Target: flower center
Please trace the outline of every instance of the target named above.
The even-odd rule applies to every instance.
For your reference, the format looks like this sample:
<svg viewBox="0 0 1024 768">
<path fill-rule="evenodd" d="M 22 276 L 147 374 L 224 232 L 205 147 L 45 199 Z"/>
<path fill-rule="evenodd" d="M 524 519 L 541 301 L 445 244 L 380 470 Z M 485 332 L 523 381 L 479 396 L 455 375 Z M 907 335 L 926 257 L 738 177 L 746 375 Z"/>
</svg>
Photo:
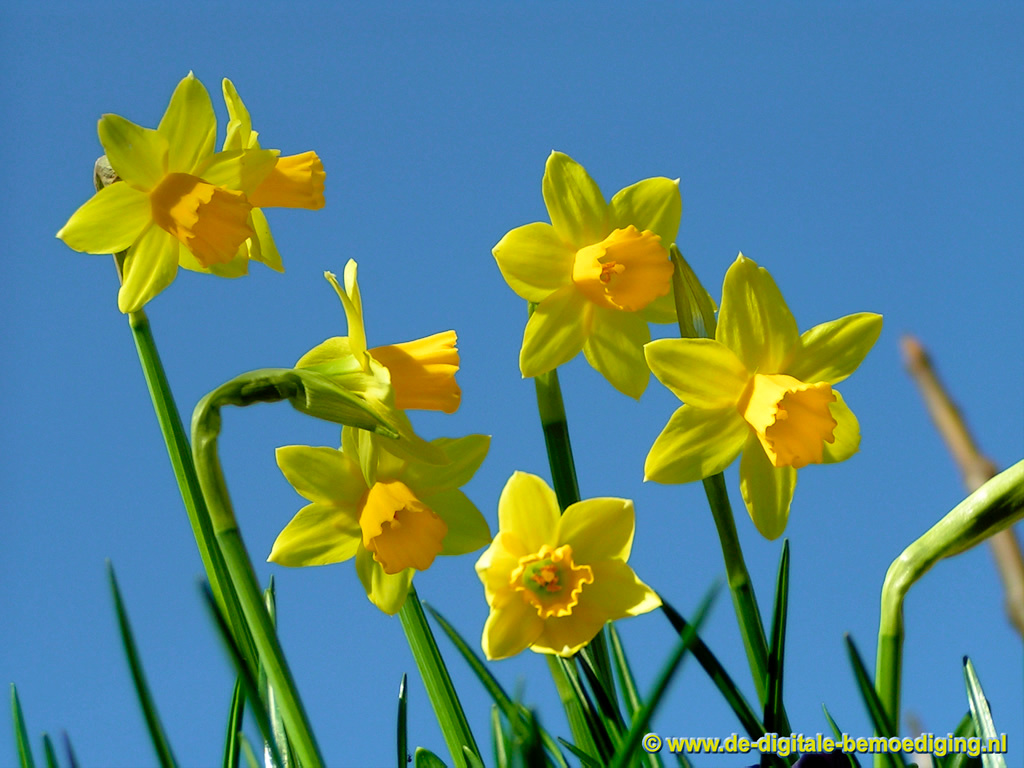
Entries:
<svg viewBox="0 0 1024 768">
<path fill-rule="evenodd" d="M 667 294 L 671 286 L 673 266 L 659 236 L 648 230 L 642 231 L 631 225 L 623 229 L 616 229 L 602 242 L 584 247 L 576 253 L 571 278 L 582 293 L 594 303 L 613 309 L 638 312 L 659 297 Z"/>
<path fill-rule="evenodd" d="M 440 550 L 448 529 L 447 524 L 432 510 L 416 498 L 410 489 L 401 481 L 378 481 L 364 496 L 360 504 L 359 517 L 363 544 L 388 574 L 396 574 L 409 567 L 419 570 L 427 570 Z"/>
<path fill-rule="evenodd" d="M 230 262 L 246 239 L 253 237 L 254 233 L 247 222 L 252 207 L 243 193 L 206 183 L 197 177 L 183 173 L 170 173 L 150 193 L 152 217 L 157 224 L 187 246 L 202 266 Z"/>
<path fill-rule="evenodd" d="M 833 443 L 837 423 L 829 411 L 829 404 L 837 401 L 830 385 L 824 382 L 808 384 L 783 374 L 754 374 L 738 403 L 739 412 L 755 431 L 772 464 L 777 467 L 790 466 L 798 469 L 810 463 L 822 463 L 824 443 Z"/>
<path fill-rule="evenodd" d="M 577 603 L 584 584 L 594 582 L 592 569 L 585 565 L 578 566 L 573 563 L 571 546 L 565 544 L 555 549 L 545 544 L 539 552 L 521 557 L 518 565 L 510 574 L 510 584 L 515 592 L 521 593 L 522 599 L 535 607 L 540 618 L 569 616 Z"/>
</svg>

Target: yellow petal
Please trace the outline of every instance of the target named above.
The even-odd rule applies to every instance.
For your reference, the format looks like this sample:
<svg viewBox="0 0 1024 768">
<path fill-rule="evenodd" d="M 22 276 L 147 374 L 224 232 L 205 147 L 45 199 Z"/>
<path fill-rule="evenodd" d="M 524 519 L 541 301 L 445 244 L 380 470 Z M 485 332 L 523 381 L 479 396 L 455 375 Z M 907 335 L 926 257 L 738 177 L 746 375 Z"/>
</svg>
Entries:
<svg viewBox="0 0 1024 768">
<path fill-rule="evenodd" d="M 383 612 L 389 615 L 398 613 L 406 599 L 415 571 L 410 568 L 396 574 L 387 574 L 369 551 L 360 546 L 355 559 L 357 573 L 370 601 Z"/>
<path fill-rule="evenodd" d="M 283 566 L 294 567 L 322 565 L 345 561 L 355 556 L 360 544 L 361 532 L 355 508 L 345 509 L 327 504 L 313 503 L 301 509 L 277 537 L 268 560 Z"/>
<path fill-rule="evenodd" d="M 173 281 L 178 267 L 178 253 L 182 246 L 178 241 L 159 227 L 151 225 L 128 251 L 123 268 L 123 282 L 118 294 L 118 305 L 121 312 L 128 313 L 137 311 Z"/>
<path fill-rule="evenodd" d="M 585 605 L 597 604 L 610 621 L 648 612 L 660 606 L 662 601 L 652 589 L 638 578 L 632 568 L 624 562 L 618 559 L 591 563 L 595 581 L 585 589 L 581 602 Z"/>
<path fill-rule="evenodd" d="M 225 77 L 222 81 L 222 91 L 229 118 L 226 137 L 223 150 L 239 150 L 258 147 L 256 135 L 252 130 L 251 117 L 232 82 Z"/>
<path fill-rule="evenodd" d="M 654 375 L 682 401 L 700 408 L 723 408 L 736 404 L 746 387 L 749 377 L 746 368 L 736 355 L 726 346 L 712 339 L 664 339 L 651 342 L 643 347 L 646 361 Z"/>
<path fill-rule="evenodd" d="M 169 149 L 167 139 L 156 130 L 144 128 L 117 115 L 109 114 L 103 116 L 98 125 L 99 137 L 111 166 L 125 183 L 138 189 L 148 191 L 157 185 L 167 172 Z"/>
<path fill-rule="evenodd" d="M 589 602 L 578 606 L 571 615 L 544 620 L 543 631 L 530 647 L 532 651 L 567 657 L 573 655 L 594 638 L 608 620 L 598 604 Z"/>
<path fill-rule="evenodd" d="M 79 252 L 111 254 L 126 250 L 137 239 L 151 222 L 151 210 L 148 195 L 120 181 L 102 189 L 75 212 L 56 236 L 71 248 Z"/>
<path fill-rule="evenodd" d="M 520 599 L 509 601 L 502 609 L 492 609 L 485 624 L 481 643 L 485 656 L 490 660 L 507 658 L 522 652 L 534 642 L 544 629 L 544 622 L 539 617 L 535 609 Z"/>
<path fill-rule="evenodd" d="M 641 397 L 649 381 L 649 371 L 643 357 L 643 347 L 650 339 L 650 333 L 646 321 L 638 314 L 595 306 L 587 308 L 591 311 L 590 333 L 583 346 L 584 353 L 589 363 L 599 372 L 619 391 L 637 400 Z"/>
<path fill-rule="evenodd" d="M 645 480 L 670 484 L 697 481 L 723 471 L 738 455 L 750 429 L 734 407 L 714 410 L 699 409 L 685 404 L 674 413 L 652 447 L 645 461 Z"/>
<path fill-rule="evenodd" d="M 504 278 L 513 291 L 528 301 L 539 303 L 570 282 L 575 249 L 565 241 L 561 237 L 549 223 L 533 223 L 512 230 L 505 235 L 493 249 L 492 253 Z"/>
<path fill-rule="evenodd" d="M 556 292 L 540 303 L 528 320 L 520 354 L 520 367 L 523 377 L 533 377 L 551 370 L 575 357 L 581 350 L 589 331 L 589 316 L 586 298 L 570 285 Z"/>
<path fill-rule="evenodd" d="M 800 341 L 795 321 L 771 275 L 753 261 L 740 254 L 727 272 L 723 286 L 722 301 L 715 338 L 734 351 L 750 372 L 777 373 Z"/>
<path fill-rule="evenodd" d="M 299 494 L 310 501 L 338 505 L 351 505 L 353 510 L 367 489 L 358 466 L 349 456 L 334 448 L 295 445 L 279 447 L 276 451 L 276 459 L 278 466 L 288 481 Z"/>
<path fill-rule="evenodd" d="M 627 499 L 613 498 L 595 498 L 581 501 L 569 506 L 559 520 L 556 540 L 572 546 L 575 558 L 580 562 L 591 564 L 606 560 L 628 560 L 634 533 L 635 517 L 633 502 Z"/>
<path fill-rule="evenodd" d="M 774 540 L 784 532 L 797 479 L 797 472 L 794 468 L 773 466 L 756 435 L 752 434 L 745 444 L 740 464 L 740 481 L 741 493 L 750 516 L 760 533 L 769 540 Z"/>
<path fill-rule="evenodd" d="M 491 533 L 487 522 L 474 503 L 460 489 L 452 489 L 421 497 L 424 504 L 434 511 L 447 525 L 448 531 L 443 541 L 440 554 L 448 556 L 466 554 L 480 549 L 491 542 Z"/>
<path fill-rule="evenodd" d="M 198 79 L 190 73 L 177 86 L 157 130 L 167 139 L 169 150 L 167 170 L 174 172 L 195 173 L 203 161 L 213 153 L 216 137 L 216 119 L 208 92 Z"/>
<path fill-rule="evenodd" d="M 510 478 L 503 489 L 499 501 L 499 527 L 501 531 L 515 534 L 528 550 L 534 553 L 546 544 L 554 544 L 559 516 L 559 507 L 554 491 L 540 477 L 517 470 Z"/>
<path fill-rule="evenodd" d="M 461 399 L 461 392 L 454 377 L 459 367 L 459 355 L 456 347 L 457 335 L 451 330 L 417 340 L 371 349 L 370 355 L 389 370 L 395 394 L 395 407 L 405 410 L 412 409 L 433 410 L 451 414 L 458 409 Z"/>
<path fill-rule="evenodd" d="M 846 404 L 841 394 L 833 389 L 836 401 L 829 405 L 829 410 L 832 417 L 837 423 L 833 433 L 834 441 L 824 445 L 823 454 L 823 463 L 829 464 L 844 461 L 856 453 L 859 448 L 860 438 L 859 423 L 852 411 Z"/>
<path fill-rule="evenodd" d="M 277 272 L 284 272 L 282 260 L 273 238 L 266 217 L 259 208 L 253 208 L 249 224 L 254 233 L 254 237 L 249 239 L 243 246 L 246 250 L 247 258 L 260 262 Z"/>
<path fill-rule="evenodd" d="M 518 565 L 520 558 L 530 552 L 517 536 L 508 532 L 499 532 L 490 545 L 478 559 L 475 565 L 477 574 L 484 586 L 487 603 L 493 608 L 501 608 L 511 600 L 522 602 L 521 597 L 511 589 L 511 574 Z"/>
<path fill-rule="evenodd" d="M 317 210 L 325 206 L 324 193 L 325 173 L 320 159 L 315 152 L 309 151 L 302 154 L 280 157 L 274 167 L 261 183 L 250 195 L 251 203 L 257 207 L 281 207 Z"/>
<path fill-rule="evenodd" d="M 360 504 L 359 521 L 362 532 L 363 545 L 371 552 L 387 574 L 396 574 L 408 568 L 427 570 L 442 549 L 442 543 L 448 531 L 448 526 L 437 514 L 413 494 L 406 484 L 399 481 L 378 481 L 370 489 Z"/>
<path fill-rule="evenodd" d="M 782 372 L 804 381 L 825 381 L 833 385 L 847 378 L 861 363 L 876 341 L 882 329 L 882 316 L 874 313 L 859 313 L 815 326 L 801 335 L 800 344 L 794 351 Z"/>
<path fill-rule="evenodd" d="M 609 232 L 607 206 L 597 185 L 581 165 L 565 154 L 553 151 L 547 160 L 542 185 L 543 196 L 553 227 L 562 239 L 568 242 L 576 249 L 600 241 Z"/>
</svg>

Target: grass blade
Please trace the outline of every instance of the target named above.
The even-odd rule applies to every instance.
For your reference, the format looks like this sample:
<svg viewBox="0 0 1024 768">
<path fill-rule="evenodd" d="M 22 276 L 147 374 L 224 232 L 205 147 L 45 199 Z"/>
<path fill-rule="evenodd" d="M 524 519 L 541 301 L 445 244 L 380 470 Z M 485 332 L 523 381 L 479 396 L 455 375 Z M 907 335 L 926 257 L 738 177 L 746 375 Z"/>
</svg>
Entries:
<svg viewBox="0 0 1024 768">
<path fill-rule="evenodd" d="M 281 766 L 281 760 L 273 735 L 269 712 L 264 701 L 260 698 L 257 678 L 253 676 L 240 649 L 236 643 L 230 629 L 208 584 L 204 583 L 201 586 L 203 598 L 236 671 L 237 679 L 241 686 L 265 743 L 270 747 L 273 765 Z M 253 748 L 240 733 L 242 753 L 251 752 Z"/>
<path fill-rule="evenodd" d="M 954 736 L 959 736 L 970 738 L 977 735 L 976 727 L 970 710 L 967 711 L 954 732 Z M 973 759 L 965 752 L 958 752 L 950 756 L 947 755 L 947 768 L 967 768 Z"/>
<path fill-rule="evenodd" d="M 671 680 L 680 667 L 686 652 L 696 637 L 698 631 L 706 616 L 713 601 L 717 589 L 713 587 L 704 598 L 698 608 L 695 620 L 680 636 L 675 648 L 656 679 L 655 687 L 643 706 L 633 718 L 631 728 L 617 751 L 611 768 L 623 768 L 635 755 L 645 731 L 654 712 L 666 691 Z"/>
<path fill-rule="evenodd" d="M 156 709 L 155 703 L 150 693 L 118 585 L 112 564 L 108 559 L 107 570 L 115 606 L 120 633 L 136 690 L 150 736 L 160 764 L 164 768 L 175 768 L 177 764 Z"/>
<path fill-rule="evenodd" d="M 397 727 L 397 764 L 398 768 L 406 768 L 409 760 L 407 730 L 407 675 L 403 673 L 400 685 L 398 700 Z"/>
<path fill-rule="evenodd" d="M 558 741 L 580 760 L 582 768 L 602 768 L 603 764 L 597 761 L 595 758 L 578 747 L 559 737 Z"/>
<path fill-rule="evenodd" d="M 1002 753 L 987 751 L 995 745 L 1000 744 L 1001 739 L 995 728 L 989 705 L 973 665 L 969 658 L 965 656 L 963 661 L 964 665 L 964 672 L 972 717 L 978 734 L 981 738 L 984 751 L 981 756 L 984 768 L 1006 768 L 1005 760 Z"/>
<path fill-rule="evenodd" d="M 850 661 L 855 677 L 858 688 L 867 708 L 869 716 L 876 733 L 882 736 L 889 737 L 896 736 L 896 729 L 889 719 L 888 715 L 871 681 L 870 676 L 858 651 L 851 637 L 846 635 L 845 640 Z M 907 764 L 902 753 L 895 754 L 887 751 L 882 756 L 883 760 L 892 768 L 905 768 Z"/>
<path fill-rule="evenodd" d="M 276 697 L 274 689 L 266 678 L 265 670 L 261 664 L 259 676 L 260 690 L 264 692 L 275 742 L 280 753 L 282 768 L 291 768 L 293 761 L 285 725 L 280 712 L 276 704 Z M 270 621 L 276 632 L 277 625 L 276 620 L 276 595 L 274 579 L 271 575 L 268 586 L 264 593 L 264 601 Z"/>
<path fill-rule="evenodd" d="M 696 633 L 690 647 L 690 651 L 723 696 L 737 717 L 750 738 L 756 740 L 766 732 L 758 714 L 754 711 L 716 657 Z M 662 611 L 678 634 L 682 635 L 690 625 L 663 597 L 662 602 Z"/>
<path fill-rule="evenodd" d="M 254 751 L 252 745 L 248 739 L 244 734 L 240 734 L 241 753 L 245 759 L 247 768 L 261 768 Z"/>
<path fill-rule="evenodd" d="M 497 768 L 508 768 L 510 747 L 509 738 L 502 725 L 500 708 L 495 704 L 491 705 L 491 716 L 490 720 L 495 763 Z"/>
<path fill-rule="evenodd" d="M 240 752 L 240 743 L 239 739 L 244 713 L 244 700 L 242 682 L 240 678 L 235 683 L 230 707 L 227 731 L 225 741 L 225 747 L 222 764 L 223 768 L 238 768 Z"/>
<path fill-rule="evenodd" d="M 628 709 L 628 713 L 631 720 L 642 706 L 642 702 L 621 640 L 612 621 L 607 627 L 611 657 Z M 662 768 L 662 761 L 657 754 L 644 752 L 645 759 L 650 768 Z"/>
<path fill-rule="evenodd" d="M 424 606 L 455 646 L 457 650 L 470 667 L 516 733 L 523 739 L 526 735 L 523 729 L 529 711 L 519 703 L 514 702 L 483 662 L 445 618 L 428 604 Z M 560 768 L 569 768 L 555 741 L 546 731 L 542 730 L 541 735 L 550 756 Z"/>
<path fill-rule="evenodd" d="M 63 732 L 62 737 L 69 766 L 69 768 L 81 768 L 75 754 L 69 737 L 67 732 Z"/>
<path fill-rule="evenodd" d="M 20 768 L 34 768 L 34 761 L 20 702 L 15 685 L 11 683 L 11 701 L 12 715 Z"/>
<path fill-rule="evenodd" d="M 789 564 L 789 544 L 788 539 L 784 541 L 778 571 L 773 612 L 772 628 L 768 655 L 764 723 L 766 730 L 773 733 L 789 734 L 791 730 L 783 703 L 783 682 L 785 636 L 788 608 Z M 796 759 L 791 756 L 784 759 L 789 765 Z M 765 755 L 762 759 L 762 764 L 767 763 Z"/>
<path fill-rule="evenodd" d="M 824 703 L 822 706 L 827 722 L 828 722 L 834 738 L 837 742 L 842 739 L 843 732 L 839 728 Z M 861 768 L 853 753 L 843 753 L 846 755 L 850 768 Z"/>
<path fill-rule="evenodd" d="M 48 734 L 44 733 L 42 737 L 44 754 L 46 761 L 47 768 L 60 768 L 52 742 Z"/>
<path fill-rule="evenodd" d="M 414 757 L 414 764 L 415 768 L 447 768 L 446 764 L 436 755 L 432 752 L 424 748 L 420 747 L 416 751 Z"/>
</svg>

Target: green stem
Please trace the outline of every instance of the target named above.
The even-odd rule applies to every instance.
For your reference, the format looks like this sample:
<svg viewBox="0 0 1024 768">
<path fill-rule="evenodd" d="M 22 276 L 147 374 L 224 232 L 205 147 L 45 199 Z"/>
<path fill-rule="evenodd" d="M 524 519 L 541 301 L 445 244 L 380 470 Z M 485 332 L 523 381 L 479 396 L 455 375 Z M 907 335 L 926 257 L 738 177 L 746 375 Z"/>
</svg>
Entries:
<svg viewBox="0 0 1024 768">
<path fill-rule="evenodd" d="M 763 623 L 739 541 L 723 473 L 702 480 L 722 549 L 731 594 L 752 675 L 761 705 L 766 703 L 766 684 L 768 664 L 768 646 Z M 681 338 L 692 338 L 695 334 L 696 325 L 690 320 L 699 306 L 690 307 L 689 294 L 684 283 L 683 272 L 690 270 L 673 244 L 671 254 L 675 268 L 673 272 L 673 293 L 675 301 L 678 326 Z M 713 336 L 713 314 L 709 303 L 702 311 L 697 311 L 706 335 Z"/>
<path fill-rule="evenodd" d="M 723 473 L 704 479 L 703 483 L 720 542 L 727 573 L 729 588 L 759 700 L 763 706 L 767 700 L 765 683 L 767 674 L 768 652 L 767 640 L 753 587 L 740 546 Z"/>
<path fill-rule="evenodd" d="M 156 346 L 146 314 L 141 310 L 128 315 L 130 327 L 153 406 L 204 567 L 215 599 L 228 620 L 240 649 L 251 669 L 256 670 L 256 657 L 255 648 L 247 629 L 234 591 L 231 587 L 225 563 L 216 542 L 192 457 L 192 452 Z"/>
<path fill-rule="evenodd" d="M 900 707 L 902 648 L 904 635 L 903 608 L 905 598 L 910 588 L 938 561 L 965 551 L 1024 517 L 1024 461 L 1020 461 L 984 484 L 960 503 L 922 536 L 905 549 L 888 569 L 882 589 L 875 681 L 875 687 L 889 720 L 898 730 Z"/>
<path fill-rule="evenodd" d="M 408 595 L 400 610 L 399 615 L 409 646 L 421 675 L 437 719 L 454 762 L 458 768 L 467 768 L 468 763 L 463 749 L 469 749 L 476 758 L 480 759 L 480 754 L 457 694 L 426 618 L 415 588 L 411 586 Z"/>
</svg>

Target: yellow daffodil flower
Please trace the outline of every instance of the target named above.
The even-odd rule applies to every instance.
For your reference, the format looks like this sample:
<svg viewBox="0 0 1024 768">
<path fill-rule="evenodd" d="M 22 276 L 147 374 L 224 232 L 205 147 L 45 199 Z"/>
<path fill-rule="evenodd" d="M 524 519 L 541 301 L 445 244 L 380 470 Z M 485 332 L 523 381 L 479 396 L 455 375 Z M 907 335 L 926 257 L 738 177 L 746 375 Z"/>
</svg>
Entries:
<svg viewBox="0 0 1024 768">
<path fill-rule="evenodd" d="M 490 541 L 490 529 L 475 505 L 458 489 L 472 478 L 487 453 L 490 437 L 479 435 L 433 441 L 433 445 L 446 456 L 447 464 L 438 466 L 403 460 L 385 451 L 378 452 L 374 483 L 365 481 L 357 429 L 344 428 L 341 451 L 325 447 L 289 446 L 277 449 L 277 464 L 298 493 L 311 502 L 292 519 L 276 539 L 268 560 L 289 567 L 323 565 L 355 558 L 356 570 L 370 600 L 383 612 L 394 615 L 402 607 L 415 572 L 428 569 L 437 555 L 460 555 L 479 549 Z"/>
<path fill-rule="evenodd" d="M 546 164 L 542 189 L 551 224 L 537 222 L 508 231 L 492 252 L 507 283 L 520 296 L 536 306 L 526 326 L 519 360 L 523 377 L 537 376 L 573 359 L 582 349 L 589 363 L 621 392 L 639 399 L 650 377 L 643 360 L 642 347 L 651 338 L 647 322 L 671 322 L 676 320 L 671 292 L 672 265 L 668 250 L 678 231 L 682 207 L 677 180 L 650 177 L 618 192 L 608 204 L 585 169 L 565 154 L 553 151 Z"/>
<path fill-rule="evenodd" d="M 269 225 L 261 209 L 269 207 L 284 207 L 317 210 L 325 206 L 324 193 L 325 173 L 320 159 L 315 152 L 310 151 L 297 155 L 279 157 L 272 170 L 248 196 L 253 208 L 248 222 L 255 235 L 244 242 L 234 262 L 244 274 L 250 259 L 258 261 L 279 272 L 284 272 L 281 259 L 270 232 Z M 225 77 L 222 83 L 223 96 L 229 116 L 223 151 L 260 149 L 257 132 L 253 130 L 250 115 L 231 81 Z"/>
<path fill-rule="evenodd" d="M 741 492 L 751 518 L 764 537 L 776 539 L 786 527 L 798 469 L 813 463 L 832 463 L 845 460 L 857 451 L 860 438 L 858 421 L 833 385 L 843 381 L 858 367 L 881 333 L 882 316 L 863 312 L 819 325 L 799 335 L 795 321 L 769 272 L 741 254 L 726 273 L 715 339 L 666 339 L 648 343 L 644 349 L 648 364 L 657 378 L 686 404 L 675 412 L 649 452 L 645 465 L 645 479 L 663 483 L 686 483 L 721 473 L 741 452 L 740 472 Z"/>
<path fill-rule="evenodd" d="M 482 648 L 490 660 L 514 656 L 528 647 L 537 652 L 567 656 L 574 654 L 594 638 L 606 622 L 647 612 L 662 605 L 656 593 L 638 578 L 628 563 L 634 532 L 634 510 L 632 501 L 614 498 L 588 499 L 569 506 L 561 516 L 554 491 L 539 477 L 516 471 L 503 489 L 499 502 L 499 533 L 475 565 L 491 610 L 483 631 Z"/>
<path fill-rule="evenodd" d="M 459 367 L 456 332 L 451 330 L 418 340 L 368 349 L 357 277 L 357 262 L 349 259 L 344 272 L 344 288 L 333 273 L 325 272 L 325 276 L 334 288 L 342 302 L 348 325 L 348 337 L 331 337 L 301 357 L 294 367 L 313 370 L 331 377 L 344 387 L 363 396 L 386 422 L 399 431 L 399 441 L 384 440 L 387 450 L 404 456 L 434 463 L 444 461 L 443 455 L 416 435 L 403 411 L 408 408 L 454 413 L 461 403 L 461 392 L 454 377 Z M 379 441 L 376 437 L 366 433 L 359 439 L 367 441 L 362 454 L 368 458 L 371 454 L 370 445 Z M 367 458 L 368 479 L 372 478 L 373 459 Z"/>
<path fill-rule="evenodd" d="M 269 228 L 254 204 L 282 204 L 278 202 L 256 203 L 249 197 L 264 187 L 274 187 L 275 168 L 279 165 L 278 151 L 236 146 L 229 151 L 214 153 L 216 121 L 209 93 L 191 73 L 178 84 L 157 129 L 146 129 L 116 115 L 106 115 L 99 121 L 98 134 L 109 162 L 121 182 L 103 188 L 75 212 L 57 235 L 73 250 L 91 253 L 117 253 L 127 250 L 117 306 L 124 313 L 137 311 L 172 282 L 179 267 L 233 278 L 247 272 L 248 255 L 254 249 L 245 245 L 250 238 L 256 238 L 256 249 L 269 238 Z M 261 258 L 275 267 L 271 244 Z"/>
</svg>

